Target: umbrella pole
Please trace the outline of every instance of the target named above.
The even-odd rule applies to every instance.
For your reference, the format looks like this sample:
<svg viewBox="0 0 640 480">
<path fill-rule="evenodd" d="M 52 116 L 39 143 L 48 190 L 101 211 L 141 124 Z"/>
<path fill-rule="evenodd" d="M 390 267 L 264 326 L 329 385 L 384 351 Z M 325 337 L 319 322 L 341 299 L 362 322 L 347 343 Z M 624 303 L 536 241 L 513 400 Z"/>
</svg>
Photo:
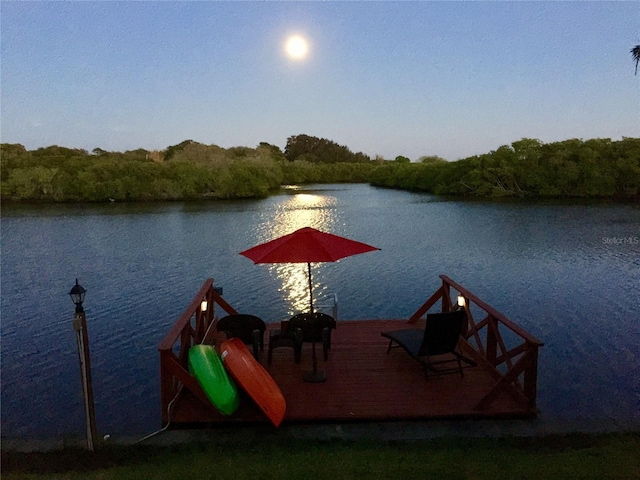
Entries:
<svg viewBox="0 0 640 480">
<path fill-rule="evenodd" d="M 310 302 L 310 313 L 313 313 L 313 290 L 312 283 L 311 266 L 309 261 L 308 263 L 308 276 L 309 282 Z"/>
<path fill-rule="evenodd" d="M 326 381 L 326 376 L 324 371 L 317 371 L 317 362 L 315 344 L 315 339 L 312 343 L 312 355 L 313 371 L 304 373 L 303 378 L 304 381 L 310 383 L 321 383 Z"/>
<path fill-rule="evenodd" d="M 314 326 L 314 339 L 312 342 L 312 357 L 313 371 L 304 373 L 303 379 L 305 382 L 316 383 L 321 383 L 326 381 L 326 374 L 322 371 L 318 372 L 317 367 L 317 362 L 315 342 L 315 330 L 317 326 L 314 321 L 313 328 Z M 311 266 L 309 261 L 308 263 L 308 276 L 309 280 L 310 302 L 310 313 L 313 314 L 313 300 L 312 285 Z"/>
</svg>

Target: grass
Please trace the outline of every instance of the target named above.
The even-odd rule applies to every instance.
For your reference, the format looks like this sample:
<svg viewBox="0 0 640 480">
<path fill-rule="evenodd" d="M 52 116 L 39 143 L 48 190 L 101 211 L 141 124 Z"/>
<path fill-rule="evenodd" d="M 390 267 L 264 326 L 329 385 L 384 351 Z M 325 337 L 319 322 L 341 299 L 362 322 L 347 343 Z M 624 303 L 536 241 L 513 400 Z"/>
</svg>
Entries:
<svg viewBox="0 0 640 480">
<path fill-rule="evenodd" d="M 406 442 L 279 440 L 264 442 L 215 444 L 195 443 L 168 447 L 146 446 L 107 446 L 93 454 L 77 449 L 67 449 L 57 452 L 35 453 L 2 452 L 2 479 L 9 479 L 195 479 L 333 479 L 369 478 L 380 479 L 515 479 L 574 479 L 583 478 L 640 479 L 640 433 L 602 435 L 573 435 L 525 438 L 479 439 L 453 438 Z"/>
</svg>

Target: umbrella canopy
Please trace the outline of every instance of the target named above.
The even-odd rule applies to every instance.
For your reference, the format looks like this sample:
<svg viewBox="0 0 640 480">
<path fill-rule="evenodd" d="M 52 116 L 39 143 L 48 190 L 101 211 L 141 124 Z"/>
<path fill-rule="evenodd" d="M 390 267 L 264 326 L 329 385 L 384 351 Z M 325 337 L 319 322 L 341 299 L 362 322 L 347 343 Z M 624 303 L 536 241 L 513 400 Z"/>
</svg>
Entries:
<svg viewBox="0 0 640 480">
<path fill-rule="evenodd" d="M 305 227 L 291 233 L 251 248 L 239 253 L 258 264 L 269 263 L 308 263 L 311 313 L 313 310 L 313 300 L 310 264 L 316 262 L 333 262 L 354 255 L 379 250 L 375 247 L 343 237 L 320 231 L 310 227 Z"/>
<path fill-rule="evenodd" d="M 297 263 L 332 262 L 346 257 L 379 249 L 369 245 L 315 229 L 310 227 L 305 227 L 291 233 L 251 248 L 239 253 L 257 263 Z"/>
</svg>

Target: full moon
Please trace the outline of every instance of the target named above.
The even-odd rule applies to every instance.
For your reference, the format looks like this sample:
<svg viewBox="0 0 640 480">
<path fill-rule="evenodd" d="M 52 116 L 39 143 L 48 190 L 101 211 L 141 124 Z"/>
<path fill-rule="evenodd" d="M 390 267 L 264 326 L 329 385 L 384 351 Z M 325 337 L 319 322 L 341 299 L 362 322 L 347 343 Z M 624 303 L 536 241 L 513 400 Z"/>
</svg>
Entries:
<svg viewBox="0 0 640 480">
<path fill-rule="evenodd" d="M 299 35 L 295 35 L 288 38 L 285 45 L 285 50 L 287 54 L 291 59 L 295 60 L 299 60 L 304 59 L 307 55 L 309 49 L 307 41 L 303 37 Z"/>
</svg>

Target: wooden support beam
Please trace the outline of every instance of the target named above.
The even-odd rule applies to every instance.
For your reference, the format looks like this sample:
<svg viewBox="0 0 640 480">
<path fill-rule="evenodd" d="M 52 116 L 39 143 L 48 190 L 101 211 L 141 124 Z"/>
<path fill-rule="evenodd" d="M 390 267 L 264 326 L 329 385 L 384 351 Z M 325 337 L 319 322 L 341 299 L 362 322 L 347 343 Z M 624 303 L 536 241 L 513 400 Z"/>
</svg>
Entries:
<svg viewBox="0 0 640 480">
<path fill-rule="evenodd" d="M 450 285 L 443 281 L 442 284 L 442 296 L 441 294 L 442 300 L 442 312 L 449 312 L 451 309 L 450 286 Z"/>
<path fill-rule="evenodd" d="M 497 350 L 499 334 L 496 323 L 498 322 L 489 315 L 487 318 L 486 348 L 486 355 L 487 359 L 492 365 L 496 366 L 499 364 L 496 362 L 497 354 Z"/>
<path fill-rule="evenodd" d="M 178 362 L 175 358 L 165 358 L 164 367 L 168 373 L 176 379 L 195 395 L 198 398 L 207 405 L 213 407 L 213 406 L 198 383 L 196 379 L 185 370 Z"/>
<path fill-rule="evenodd" d="M 529 365 L 526 369 L 524 375 L 524 392 L 529 400 L 529 409 L 533 412 L 537 412 L 536 398 L 537 396 L 537 386 L 538 364 L 538 349 L 537 345 L 530 345 L 529 354 L 531 360 Z"/>
<path fill-rule="evenodd" d="M 519 345 L 501 355 L 496 358 L 496 365 L 506 362 L 507 359 L 510 359 L 524 352 L 533 347 L 525 343 Z"/>
<path fill-rule="evenodd" d="M 518 377 L 525 369 L 531 365 L 532 358 L 528 350 L 516 363 L 496 384 L 476 405 L 476 409 L 485 409 L 503 392 L 507 390 L 516 381 Z M 525 403 L 529 405 L 529 399 L 523 394 L 525 398 Z"/>
<path fill-rule="evenodd" d="M 477 347 L 480 352 L 482 356 L 486 358 L 486 351 L 483 343 L 481 338 L 479 334 L 479 327 L 476 325 L 469 307 L 468 302 L 465 306 L 466 315 L 468 323 L 471 327 L 469 331 L 476 341 Z M 470 338 L 469 332 L 466 338 Z"/>
<path fill-rule="evenodd" d="M 492 365 L 488 361 L 485 356 L 483 356 L 468 343 L 466 341 L 461 343 L 461 353 L 474 361 L 493 377 L 493 379 L 499 382 L 503 379 L 504 375 Z M 523 404 L 527 404 L 528 400 L 522 391 L 512 384 L 507 384 L 504 388 L 515 400 Z"/>
<path fill-rule="evenodd" d="M 443 287 L 440 287 L 409 319 L 409 323 L 413 324 L 417 322 L 422 316 L 426 314 L 429 309 L 442 297 L 443 293 Z"/>
</svg>

